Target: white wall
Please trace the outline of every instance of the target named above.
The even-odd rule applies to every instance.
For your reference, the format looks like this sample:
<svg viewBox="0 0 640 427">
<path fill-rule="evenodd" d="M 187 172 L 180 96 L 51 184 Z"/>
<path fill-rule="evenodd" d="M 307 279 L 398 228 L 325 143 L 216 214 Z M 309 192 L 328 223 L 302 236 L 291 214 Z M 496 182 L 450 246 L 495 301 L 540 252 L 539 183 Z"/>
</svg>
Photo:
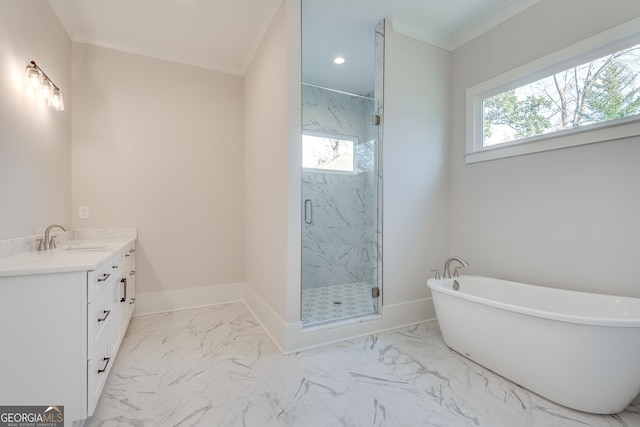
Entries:
<svg viewBox="0 0 640 427">
<path fill-rule="evenodd" d="M 619 0 L 613 8 L 609 2 L 595 0 L 543 0 L 536 5 L 455 51 L 452 56 L 451 187 L 451 212 L 450 231 L 451 253 L 462 256 L 471 263 L 473 273 L 556 287 L 640 297 L 635 271 L 640 257 L 640 200 L 638 196 L 640 141 L 638 137 L 468 165 L 464 165 L 465 129 L 464 92 L 466 88 L 527 63 L 640 15 L 640 3 L 634 0 Z"/>
<path fill-rule="evenodd" d="M 245 208 L 245 281 L 253 295 L 257 296 L 268 308 L 269 314 L 258 314 L 281 346 L 285 346 L 282 327 L 285 322 L 299 322 L 300 268 L 300 102 L 300 78 L 299 33 L 300 7 L 299 0 L 287 0 L 282 3 L 260 45 L 244 77 L 245 129 L 245 155 L 244 160 L 245 182 L 244 192 Z M 272 317 L 277 326 L 272 326 L 263 318 L 268 315 Z"/>
<path fill-rule="evenodd" d="M 384 244 L 383 281 L 384 305 L 397 304 L 431 296 L 425 282 L 432 276 L 431 269 L 441 269 L 448 254 L 448 168 L 449 90 L 450 56 L 449 52 L 394 32 L 388 24 L 385 34 L 385 64 L 384 87 L 385 95 L 384 136 L 382 149 L 383 161 L 383 224 Z"/>
<path fill-rule="evenodd" d="M 73 137 L 73 228 L 138 227 L 137 276 L 138 292 L 145 293 L 243 282 L 243 94 L 242 77 L 73 42 L 73 82 L 74 88 Z M 77 219 L 77 206 L 89 206 L 89 220 Z"/>
<path fill-rule="evenodd" d="M 287 348 L 287 324 L 299 327 L 300 269 L 300 0 L 284 0 L 244 78 L 76 43 L 72 46 L 47 3 L 6 0 L 0 3 L 0 89 L 0 159 L 1 239 L 39 233 L 51 222 L 73 223 L 74 228 L 136 226 L 139 230 L 139 291 L 143 293 L 246 282 L 250 298 L 259 299 L 265 310 L 259 317 L 276 321 L 266 326 L 282 347 Z M 640 200 L 638 196 L 640 137 L 470 165 L 464 165 L 464 91 L 468 87 L 640 15 L 640 4 L 633 0 L 620 0 L 615 10 L 600 0 L 545 0 L 451 53 L 386 30 L 385 102 L 383 159 L 384 247 L 383 308 L 396 307 L 430 298 L 425 282 L 450 254 L 470 260 L 473 273 L 569 288 L 640 296 L 633 274 L 640 254 Z M 22 76 L 29 59 L 36 59 L 63 90 L 67 110 L 61 113 L 39 108 L 23 97 Z M 78 205 L 90 206 L 90 220 L 76 219 Z M 357 333 L 367 333 L 376 323 L 360 325 Z M 315 342 L 296 330 L 298 342 Z M 424 320 L 433 314 L 427 307 L 422 314 Z M 73 201 L 71 197 L 71 170 L 73 174 Z"/>
<path fill-rule="evenodd" d="M 285 324 L 284 351 L 292 351 L 433 319 L 436 313 L 426 284 L 431 268 L 441 268 L 448 253 L 448 158 L 450 53 L 440 49 L 393 32 L 388 24 L 385 33 L 384 117 L 384 137 L 382 146 L 383 194 L 383 305 L 381 318 L 361 323 L 357 322 L 338 328 L 302 330 L 300 322 Z M 290 223 L 300 227 L 301 208 L 298 189 L 295 215 L 291 215 Z M 289 307 L 299 307 L 297 302 L 290 298 Z M 290 268 L 291 274 L 300 272 Z"/>
<path fill-rule="evenodd" d="M 249 289 L 245 299 L 281 347 L 287 351 L 399 326 L 404 323 L 426 320 L 435 317 L 426 284 L 430 268 L 439 268 L 447 254 L 448 221 L 447 177 L 448 108 L 450 61 L 448 52 L 387 30 L 385 44 L 385 120 L 383 153 L 384 195 L 384 250 L 383 319 L 334 330 L 304 333 L 299 320 L 301 199 L 300 194 L 300 75 L 291 76 L 299 67 L 299 51 L 286 41 L 297 40 L 295 22 L 299 22 L 299 13 L 292 13 L 299 5 L 299 0 L 283 3 L 245 77 L 245 280 Z"/>
<path fill-rule="evenodd" d="M 70 68 L 71 42 L 48 3 L 17 0 L 2 0 L 0 4 L 0 97 L 0 239 L 5 239 L 42 234 L 47 225 L 55 222 L 70 226 L 71 188 L 71 73 Z M 61 112 L 50 110 L 40 102 L 28 97 L 23 85 L 23 80 L 26 67 L 30 60 L 36 61 L 61 90 L 65 100 L 66 110 Z"/>
</svg>

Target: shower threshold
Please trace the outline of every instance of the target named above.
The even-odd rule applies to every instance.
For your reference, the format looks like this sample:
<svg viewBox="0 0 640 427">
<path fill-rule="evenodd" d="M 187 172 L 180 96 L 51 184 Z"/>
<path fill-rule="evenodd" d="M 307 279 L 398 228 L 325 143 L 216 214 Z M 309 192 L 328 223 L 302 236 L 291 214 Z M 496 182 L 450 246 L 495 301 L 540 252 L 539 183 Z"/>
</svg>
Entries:
<svg viewBox="0 0 640 427">
<path fill-rule="evenodd" d="M 354 283 L 350 284 L 336 285 L 306 289 L 302 290 L 302 321 L 303 327 L 322 324 L 350 319 L 370 315 L 377 315 L 376 300 L 371 295 L 373 285 L 366 283 Z"/>
</svg>

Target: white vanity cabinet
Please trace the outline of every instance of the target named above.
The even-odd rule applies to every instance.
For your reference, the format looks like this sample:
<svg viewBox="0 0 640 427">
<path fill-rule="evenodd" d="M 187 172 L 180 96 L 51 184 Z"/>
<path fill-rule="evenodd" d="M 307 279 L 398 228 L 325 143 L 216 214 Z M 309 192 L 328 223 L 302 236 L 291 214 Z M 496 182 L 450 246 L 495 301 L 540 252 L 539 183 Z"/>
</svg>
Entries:
<svg viewBox="0 0 640 427">
<path fill-rule="evenodd" d="M 34 274 L 12 274 L 0 272 L 0 405 L 53 405 L 64 406 L 65 427 L 81 421 L 93 414 L 135 306 L 135 240 L 114 244 L 115 250 L 94 255 L 94 264 L 87 267 L 85 260 L 78 265 L 70 265 L 66 270 L 58 266 L 44 268 L 45 272 L 34 270 Z M 47 264 L 55 263 L 65 255 L 53 252 L 40 257 L 47 257 Z"/>
<path fill-rule="evenodd" d="M 93 415 L 97 403 L 100 397 L 105 382 L 125 333 L 133 312 L 135 300 L 135 287 L 130 284 L 134 283 L 135 265 L 135 242 L 126 246 L 111 256 L 96 269 L 87 272 L 88 293 L 87 330 L 88 343 L 87 350 L 88 399 L 87 406 L 87 416 Z"/>
<path fill-rule="evenodd" d="M 135 276 L 136 272 L 135 267 L 135 246 L 126 247 L 121 256 L 122 268 L 117 278 L 116 301 L 118 305 L 118 311 L 119 315 L 117 328 L 114 332 L 119 339 L 117 343 L 118 346 L 127 328 L 135 306 L 136 295 L 135 290 Z"/>
</svg>

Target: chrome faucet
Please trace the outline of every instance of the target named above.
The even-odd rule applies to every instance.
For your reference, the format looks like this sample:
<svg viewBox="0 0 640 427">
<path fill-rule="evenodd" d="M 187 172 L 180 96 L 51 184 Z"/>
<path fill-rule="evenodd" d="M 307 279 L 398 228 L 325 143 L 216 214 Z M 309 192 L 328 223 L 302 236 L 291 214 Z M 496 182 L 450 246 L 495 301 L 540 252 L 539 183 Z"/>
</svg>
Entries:
<svg viewBox="0 0 640 427">
<path fill-rule="evenodd" d="M 447 259 L 445 263 L 444 268 L 443 278 L 451 278 L 450 267 L 451 262 L 456 261 L 461 264 L 462 267 L 470 267 L 469 263 L 462 259 L 457 257 L 452 257 L 448 259 Z"/>
<path fill-rule="evenodd" d="M 44 241 L 41 240 L 37 251 L 45 251 L 52 248 L 56 247 L 55 241 L 53 237 L 50 237 L 50 231 L 54 228 L 59 228 L 66 232 L 66 231 L 70 231 L 68 227 L 56 224 L 50 224 L 46 229 L 44 235 Z"/>
</svg>

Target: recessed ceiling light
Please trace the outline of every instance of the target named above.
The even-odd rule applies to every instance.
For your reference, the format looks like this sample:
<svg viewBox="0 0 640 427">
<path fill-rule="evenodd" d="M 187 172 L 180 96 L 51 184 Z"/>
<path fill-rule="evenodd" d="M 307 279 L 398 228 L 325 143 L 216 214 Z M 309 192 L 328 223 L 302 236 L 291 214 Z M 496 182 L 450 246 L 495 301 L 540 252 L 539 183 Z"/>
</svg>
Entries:
<svg viewBox="0 0 640 427">
<path fill-rule="evenodd" d="M 346 61 L 345 57 L 339 56 L 335 58 L 333 62 L 335 63 L 333 64 L 341 65 L 345 63 Z"/>
</svg>

